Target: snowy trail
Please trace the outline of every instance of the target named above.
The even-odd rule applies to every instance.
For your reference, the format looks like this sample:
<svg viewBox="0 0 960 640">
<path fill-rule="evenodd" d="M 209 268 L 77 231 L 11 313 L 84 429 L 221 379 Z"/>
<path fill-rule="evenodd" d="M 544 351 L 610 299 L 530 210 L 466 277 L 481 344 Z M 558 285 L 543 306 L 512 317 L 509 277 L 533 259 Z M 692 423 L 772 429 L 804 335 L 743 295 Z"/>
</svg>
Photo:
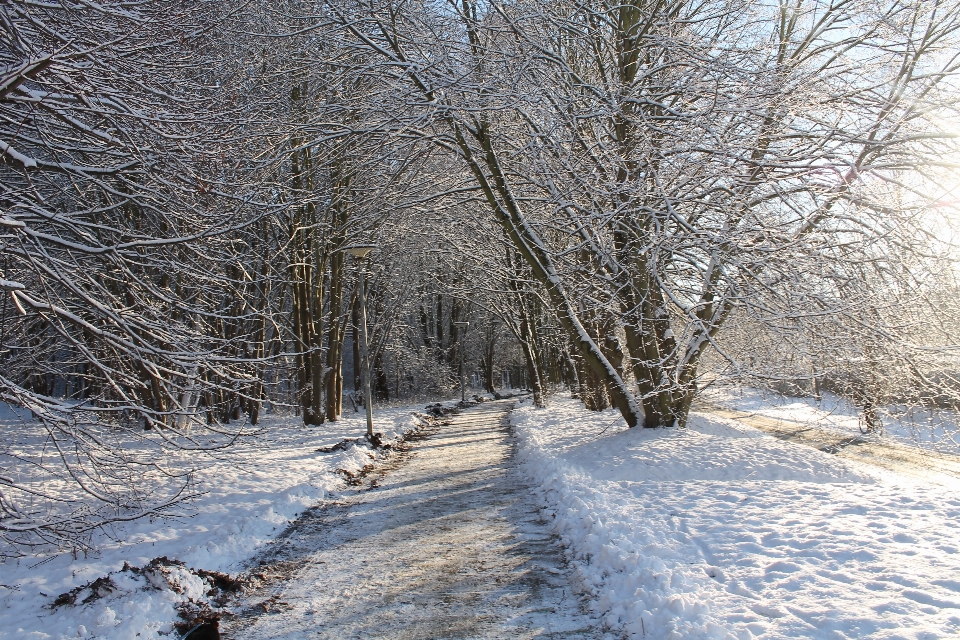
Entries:
<svg viewBox="0 0 960 640">
<path fill-rule="evenodd" d="M 245 598 L 246 613 L 226 624 L 225 637 L 241 639 L 278 638 L 601 638 L 594 621 L 581 614 L 560 548 L 541 520 L 529 486 L 515 470 L 512 442 L 504 420 L 512 401 L 497 401 L 471 408 L 413 444 L 410 451 L 373 480 L 371 488 L 357 493 L 341 503 L 307 513 L 277 545 L 264 570 L 289 575 L 289 579 Z"/>
<path fill-rule="evenodd" d="M 730 409 L 708 404 L 697 408 L 720 417 L 733 419 L 771 434 L 780 439 L 799 443 L 836 455 L 894 471 L 912 477 L 954 487 L 960 483 L 960 456 L 901 445 L 888 441 L 878 441 L 872 437 L 842 435 L 807 423 L 779 418 L 773 418 L 744 411 Z"/>
</svg>

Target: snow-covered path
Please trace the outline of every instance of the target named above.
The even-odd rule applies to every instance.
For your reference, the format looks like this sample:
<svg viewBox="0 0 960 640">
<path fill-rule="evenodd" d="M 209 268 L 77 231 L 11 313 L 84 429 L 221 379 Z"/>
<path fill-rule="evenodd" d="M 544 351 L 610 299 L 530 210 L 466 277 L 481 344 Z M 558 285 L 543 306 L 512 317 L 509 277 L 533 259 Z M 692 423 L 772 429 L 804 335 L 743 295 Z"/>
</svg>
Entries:
<svg viewBox="0 0 960 640">
<path fill-rule="evenodd" d="M 472 408 L 412 444 L 411 450 L 373 480 L 373 488 L 358 492 L 343 502 L 306 514 L 269 557 L 268 572 L 290 572 L 289 578 L 246 599 L 247 613 L 227 624 L 225 637 L 242 639 L 277 638 L 594 638 L 602 636 L 591 619 L 581 614 L 576 596 L 572 593 L 562 552 L 540 517 L 529 486 L 514 469 L 513 446 L 504 418 L 512 401 L 497 401 Z"/>
</svg>

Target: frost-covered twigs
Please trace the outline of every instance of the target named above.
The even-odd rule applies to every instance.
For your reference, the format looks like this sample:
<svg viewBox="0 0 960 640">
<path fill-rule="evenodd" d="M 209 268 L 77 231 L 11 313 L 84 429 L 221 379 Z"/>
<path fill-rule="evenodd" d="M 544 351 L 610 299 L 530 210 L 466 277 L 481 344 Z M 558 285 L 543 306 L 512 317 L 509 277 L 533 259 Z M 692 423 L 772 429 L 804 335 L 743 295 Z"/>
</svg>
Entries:
<svg viewBox="0 0 960 640">
<path fill-rule="evenodd" d="M 950 316 L 928 296 L 954 288 L 948 235 L 929 232 L 950 219 L 941 215 L 955 182 L 956 139 L 946 124 L 957 118 L 955 45 L 960 34 L 960 11 L 954 2 L 810 2 L 788 5 L 677 3 L 467 3 L 450 11 L 424 7 L 399 9 L 346 3 L 331 10 L 330 18 L 359 52 L 381 62 L 383 73 L 407 82 L 401 118 L 457 158 L 474 189 L 528 270 L 528 277 L 561 327 L 574 360 L 582 360 L 581 387 L 599 409 L 612 400 L 631 423 L 653 426 L 683 424 L 696 390 L 718 374 L 779 376 L 754 365 L 760 354 L 801 376 L 827 376 L 816 361 L 846 362 L 847 393 L 866 399 L 884 393 L 885 368 L 904 370 L 923 388 L 947 374 L 956 332 L 919 334 Z M 790 342 L 793 360 L 749 346 L 756 338 L 771 346 Z M 907 316 L 921 319 L 910 339 Z"/>
<path fill-rule="evenodd" d="M 65 404 L 58 409 L 49 402 L 37 402 L 28 395 L 13 395 L 4 390 L 0 397 L 5 404 L 2 419 L 6 433 L 0 455 L 11 475 L 0 476 L 0 555 L 17 554 L 26 550 L 52 545 L 86 552 L 94 531 L 110 525 L 146 517 L 169 517 L 177 515 L 177 506 L 198 496 L 192 482 L 193 464 L 186 458 L 170 459 L 169 449 L 205 449 L 181 434 L 171 446 L 172 434 L 161 440 L 139 427 L 126 428 L 104 419 L 96 412 Z M 22 407 L 16 411 L 9 409 L 10 405 Z"/>
<path fill-rule="evenodd" d="M 0 25 L 4 40 L 0 135 L 4 140 L 0 179 L 4 295 L 0 333 L 0 399 L 44 428 L 46 449 L 35 459 L 20 444 L 22 421 L 7 419 L 0 451 L 0 466 L 18 471 L 4 476 L 0 522 L 5 554 L 44 543 L 77 549 L 98 526 L 139 517 L 171 514 L 173 506 L 194 494 L 188 481 L 191 464 L 175 452 L 219 448 L 244 431 L 227 425 L 232 406 L 217 411 L 217 395 L 236 407 L 252 395 L 256 369 L 236 347 L 236 338 L 263 316 L 222 303 L 237 289 L 237 277 L 223 266 L 234 257 L 237 238 L 279 207 L 251 179 L 261 167 L 228 161 L 240 139 L 227 133 L 237 125 L 236 93 L 216 78 L 229 64 L 209 46 L 219 35 L 209 26 L 230 12 L 209 6 L 189 8 L 163 1 L 134 7 L 109 2 L 92 5 L 19 3 L 5 7 Z"/>
<path fill-rule="evenodd" d="M 958 42 L 960 7 L 953 1 L 805 0 L 794 3 L 632 2 L 476 2 L 414 5 L 337 0 L 320 6 L 263 2 L 180 4 L 164 0 L 138 4 L 15 3 L 0 18 L 6 48 L 0 51 L 0 243 L 0 360 L 7 395 L 43 418 L 80 450 L 120 449 L 95 433 L 109 426 L 159 452 L 222 447 L 269 404 L 296 407 L 305 425 L 340 420 L 346 390 L 359 387 L 357 266 L 343 250 L 355 244 L 378 244 L 368 263 L 372 385 L 379 401 L 442 394 L 459 386 L 458 363 L 490 393 L 500 381 L 529 386 L 540 405 L 555 385 L 569 384 L 592 410 L 615 405 L 631 425 L 683 425 L 695 394 L 714 379 L 761 380 L 813 393 L 833 389 L 859 404 L 867 431 L 881 428 L 880 404 L 953 406 L 959 402 L 955 259 L 949 227 L 955 217 Z"/>
</svg>

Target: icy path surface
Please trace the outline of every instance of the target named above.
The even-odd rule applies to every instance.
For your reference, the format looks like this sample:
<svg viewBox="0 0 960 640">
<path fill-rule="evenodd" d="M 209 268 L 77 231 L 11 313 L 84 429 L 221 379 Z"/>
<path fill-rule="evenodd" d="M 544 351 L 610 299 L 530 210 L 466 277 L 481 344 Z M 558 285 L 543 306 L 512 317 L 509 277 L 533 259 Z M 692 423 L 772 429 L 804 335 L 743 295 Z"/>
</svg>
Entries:
<svg viewBox="0 0 960 640">
<path fill-rule="evenodd" d="M 278 638 L 556 638 L 600 638 L 595 621 L 581 614 L 560 548 L 541 520 L 529 486 L 516 472 L 511 439 L 504 420 L 512 401 L 496 401 L 470 409 L 415 443 L 394 466 L 378 476 L 369 490 L 361 491 L 341 503 L 309 513 L 278 545 L 267 566 L 278 572 L 291 571 L 290 578 L 246 599 L 247 613 L 229 624 L 225 637 L 241 639 Z"/>
</svg>

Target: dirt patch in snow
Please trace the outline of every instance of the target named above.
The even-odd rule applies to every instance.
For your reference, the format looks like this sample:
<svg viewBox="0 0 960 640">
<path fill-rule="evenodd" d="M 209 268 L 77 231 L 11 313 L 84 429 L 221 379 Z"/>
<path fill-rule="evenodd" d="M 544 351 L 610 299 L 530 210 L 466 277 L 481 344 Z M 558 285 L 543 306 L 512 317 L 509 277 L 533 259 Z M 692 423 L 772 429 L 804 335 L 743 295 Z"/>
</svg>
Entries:
<svg viewBox="0 0 960 640">
<path fill-rule="evenodd" d="M 101 577 L 75 588 L 56 597 L 50 607 L 54 609 L 84 605 L 118 594 L 124 590 L 117 583 L 120 577 L 133 578 L 139 589 L 159 591 L 168 590 L 181 598 L 176 607 L 180 620 L 174 623 L 174 628 L 181 637 L 188 637 L 192 640 L 202 640 L 219 637 L 219 621 L 223 613 L 223 608 L 227 601 L 261 582 L 259 576 L 247 574 L 233 575 L 222 572 L 191 568 L 181 561 L 161 555 L 142 567 L 125 563 L 119 572 Z M 124 580 L 128 587 L 131 580 Z"/>
</svg>

